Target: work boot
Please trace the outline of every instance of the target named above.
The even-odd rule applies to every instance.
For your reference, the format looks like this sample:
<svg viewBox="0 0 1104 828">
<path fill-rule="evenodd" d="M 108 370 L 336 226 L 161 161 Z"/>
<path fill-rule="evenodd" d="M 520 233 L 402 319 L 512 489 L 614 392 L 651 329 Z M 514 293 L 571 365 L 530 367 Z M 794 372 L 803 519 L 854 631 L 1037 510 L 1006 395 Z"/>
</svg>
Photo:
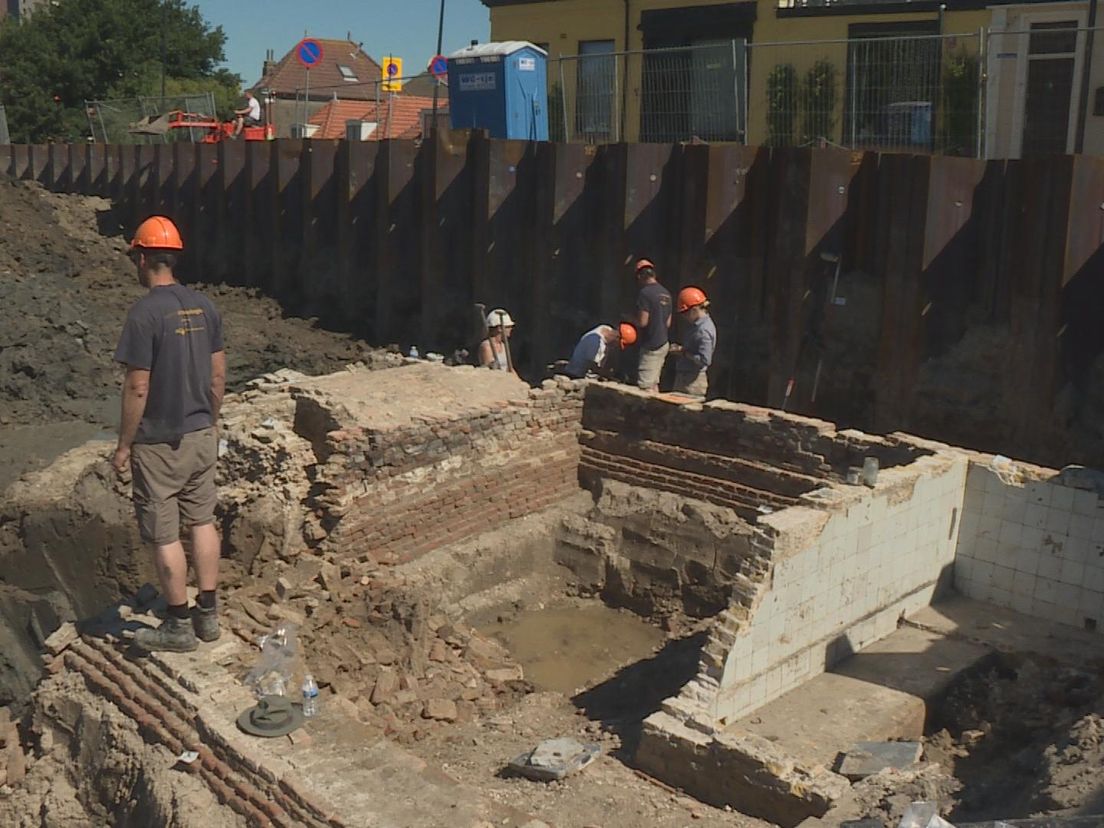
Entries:
<svg viewBox="0 0 1104 828">
<path fill-rule="evenodd" d="M 134 640 L 135 645 L 144 650 L 151 651 L 190 652 L 196 650 L 198 646 L 198 641 L 192 624 L 189 619 L 182 619 L 169 615 L 158 628 L 144 628 L 137 631 Z"/>
<path fill-rule="evenodd" d="M 217 640 L 220 635 L 220 630 L 217 607 L 205 608 L 198 605 L 193 608 L 192 618 L 195 634 L 199 639 L 205 642 L 211 642 Z"/>
</svg>

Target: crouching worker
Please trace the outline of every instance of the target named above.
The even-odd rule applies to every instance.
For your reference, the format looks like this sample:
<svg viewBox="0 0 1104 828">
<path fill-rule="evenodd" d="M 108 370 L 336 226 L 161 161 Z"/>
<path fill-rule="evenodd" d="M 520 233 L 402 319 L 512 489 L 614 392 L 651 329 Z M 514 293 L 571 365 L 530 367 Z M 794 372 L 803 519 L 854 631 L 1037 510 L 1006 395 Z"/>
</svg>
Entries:
<svg viewBox="0 0 1104 828">
<path fill-rule="evenodd" d="M 622 323 L 616 328 L 605 324 L 599 325 L 582 336 L 576 346 L 564 372 L 570 378 L 581 379 L 591 372 L 602 374 L 608 372 L 614 351 L 611 346 L 619 343 L 622 350 L 637 342 L 637 330 L 632 324 Z"/>
<path fill-rule="evenodd" d="M 673 391 L 704 399 L 708 391 L 708 369 L 712 363 L 717 341 L 717 332 L 713 321 L 707 310 L 709 303 L 703 291 L 695 287 L 686 287 L 678 294 L 677 309 L 684 323 L 683 341 L 681 345 L 673 345 L 671 350 L 676 360 L 676 372 Z"/>
<path fill-rule="evenodd" d="M 129 310 L 114 358 L 126 366 L 119 437 L 112 463 L 118 474 L 131 469 L 133 498 L 141 539 L 152 548 L 161 588 L 168 605 L 168 616 L 159 628 L 138 630 L 134 643 L 143 650 L 193 651 L 200 640 L 213 641 L 219 637 L 216 596 L 221 542 L 215 525 L 216 488 L 215 469 L 218 451 L 217 421 L 226 383 L 221 317 L 209 299 L 177 282 L 172 271 L 184 246 L 176 226 L 167 218 L 155 215 L 139 225 L 129 253 L 136 267 L 138 282 L 149 291 Z M 187 595 L 187 563 L 180 530 L 189 530 L 198 590 L 198 605 L 190 614 Z"/>
</svg>

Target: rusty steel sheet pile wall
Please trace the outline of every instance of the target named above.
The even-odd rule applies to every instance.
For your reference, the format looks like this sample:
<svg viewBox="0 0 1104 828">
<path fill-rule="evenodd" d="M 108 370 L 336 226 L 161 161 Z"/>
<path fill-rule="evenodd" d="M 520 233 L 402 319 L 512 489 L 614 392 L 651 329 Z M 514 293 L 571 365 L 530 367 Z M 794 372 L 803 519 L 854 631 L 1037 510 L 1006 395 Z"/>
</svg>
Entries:
<svg viewBox="0 0 1104 828">
<path fill-rule="evenodd" d="M 566 356 L 581 332 L 600 321 L 614 321 L 635 309 L 634 258 L 652 257 L 669 289 L 696 282 L 710 293 L 721 345 L 710 381 L 714 395 L 779 406 L 791 377 L 797 382 L 787 408 L 872 431 L 904 430 L 1046 463 L 1104 464 L 1104 438 L 1091 428 L 1103 368 L 1104 334 L 1096 321 L 1104 301 L 1104 158 L 1074 157 L 1005 161 L 729 145 L 535 144 L 487 139 L 482 133 L 453 132 L 426 142 L 281 141 L 133 146 L 99 145 L 0 146 L 0 171 L 56 190 L 109 196 L 118 206 L 112 222 L 126 233 L 145 214 L 162 211 L 177 220 L 190 243 L 184 278 L 252 286 L 277 297 L 289 310 L 383 343 L 447 352 L 473 344 L 471 304 L 507 307 L 519 322 L 514 342 L 519 364 L 534 379 L 553 359 Z M 839 281 L 824 254 L 843 257 Z M 1079 411 L 1090 436 L 1071 430 Z"/>
</svg>

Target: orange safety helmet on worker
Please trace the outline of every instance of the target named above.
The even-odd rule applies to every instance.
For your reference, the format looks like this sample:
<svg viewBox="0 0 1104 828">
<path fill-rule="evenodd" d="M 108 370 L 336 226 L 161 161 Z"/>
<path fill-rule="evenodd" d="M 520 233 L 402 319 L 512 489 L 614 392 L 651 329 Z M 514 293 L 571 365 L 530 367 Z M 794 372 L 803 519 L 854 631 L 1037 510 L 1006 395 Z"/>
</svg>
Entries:
<svg viewBox="0 0 1104 828">
<path fill-rule="evenodd" d="M 622 322 L 619 326 L 619 332 L 620 344 L 622 349 L 629 347 L 637 342 L 637 330 L 632 324 Z"/>
<path fill-rule="evenodd" d="M 148 218 L 139 225 L 130 246 L 130 250 L 141 249 L 153 249 L 183 251 L 184 247 L 178 228 L 168 217 L 156 215 Z"/>
<path fill-rule="evenodd" d="M 702 306 L 708 306 L 708 300 L 704 292 L 698 288 L 693 286 L 689 286 L 684 288 L 679 292 L 677 302 L 677 309 L 679 313 L 683 313 L 695 307 Z"/>
</svg>

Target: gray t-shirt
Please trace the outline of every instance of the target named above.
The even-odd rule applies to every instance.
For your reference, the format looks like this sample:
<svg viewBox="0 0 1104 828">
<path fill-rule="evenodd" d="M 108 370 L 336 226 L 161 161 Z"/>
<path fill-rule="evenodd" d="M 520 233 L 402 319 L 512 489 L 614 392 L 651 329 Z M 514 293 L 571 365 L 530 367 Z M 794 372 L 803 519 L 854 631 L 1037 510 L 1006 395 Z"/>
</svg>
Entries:
<svg viewBox="0 0 1104 828">
<path fill-rule="evenodd" d="M 211 376 L 211 355 L 223 350 L 222 323 L 217 310 L 207 297 L 182 285 L 174 284 L 152 288 L 129 312 L 114 357 L 116 361 L 131 367 L 151 371 L 146 407 L 135 438 L 137 443 L 174 443 L 184 434 L 210 427 L 214 424 L 210 394 Z"/>
</svg>

